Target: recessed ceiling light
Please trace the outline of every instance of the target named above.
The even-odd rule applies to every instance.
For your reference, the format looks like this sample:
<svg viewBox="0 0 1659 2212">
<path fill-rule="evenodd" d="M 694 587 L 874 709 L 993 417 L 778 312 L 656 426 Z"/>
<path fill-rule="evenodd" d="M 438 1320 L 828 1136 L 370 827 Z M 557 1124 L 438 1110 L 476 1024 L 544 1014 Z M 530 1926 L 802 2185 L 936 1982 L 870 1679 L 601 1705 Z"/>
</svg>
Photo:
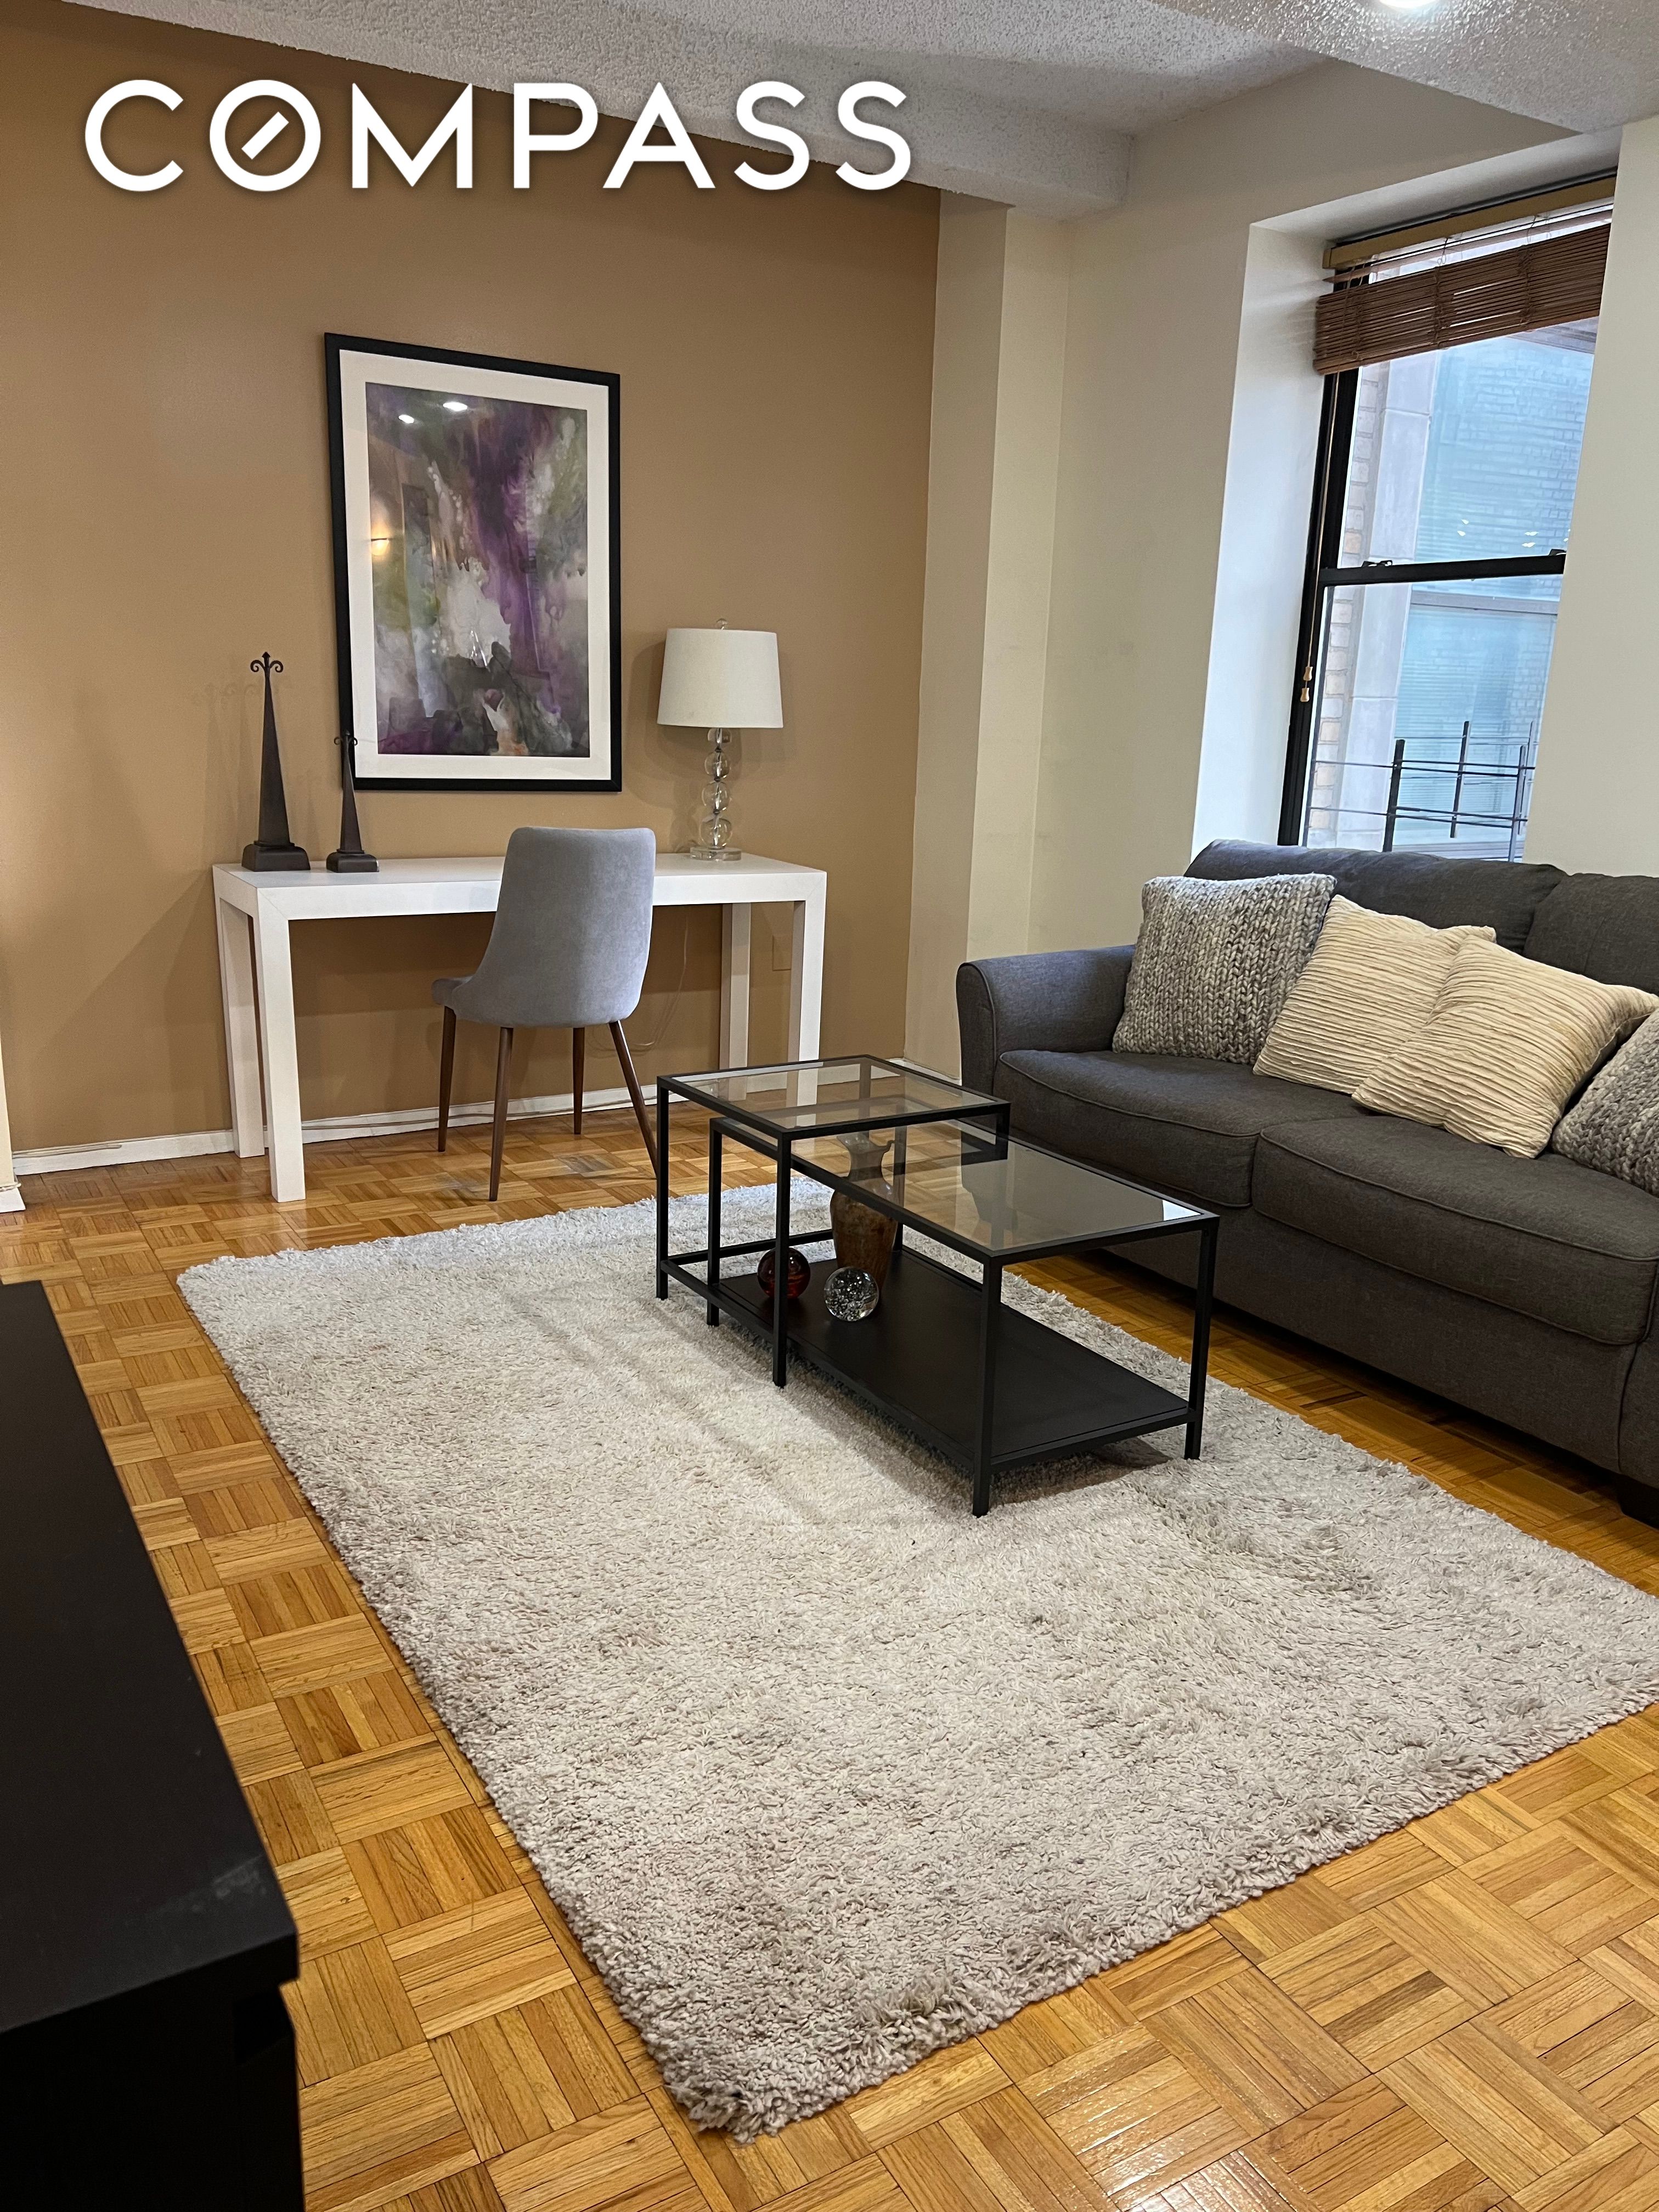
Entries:
<svg viewBox="0 0 1659 2212">
<path fill-rule="evenodd" d="M 1407 13 L 1424 12 L 1439 3 L 1437 0 L 1379 0 L 1381 4 L 1397 12 Z"/>
<path fill-rule="evenodd" d="M 406 425 L 411 425 L 415 423 L 416 419 L 413 415 L 407 413 L 400 413 L 398 418 L 401 422 Z"/>
<path fill-rule="evenodd" d="M 445 412 L 461 412 L 467 411 L 466 404 L 457 399 L 450 399 L 442 403 Z"/>
</svg>

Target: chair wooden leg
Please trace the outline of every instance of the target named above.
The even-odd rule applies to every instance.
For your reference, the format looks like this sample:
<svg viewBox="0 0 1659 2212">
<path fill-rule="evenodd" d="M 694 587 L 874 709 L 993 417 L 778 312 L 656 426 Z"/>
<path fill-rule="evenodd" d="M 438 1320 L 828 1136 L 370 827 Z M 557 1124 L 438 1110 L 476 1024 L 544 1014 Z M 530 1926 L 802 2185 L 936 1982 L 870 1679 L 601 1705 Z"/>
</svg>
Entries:
<svg viewBox="0 0 1659 2212">
<path fill-rule="evenodd" d="M 573 1097 L 573 1134 L 578 1135 L 581 1133 L 585 1065 L 585 1030 L 580 1027 L 572 1030 Z"/>
<path fill-rule="evenodd" d="M 446 1006 L 443 1011 L 441 1055 L 438 1131 L 436 1149 L 441 1153 L 447 1151 L 454 1058 L 457 1017 L 453 1008 Z"/>
<path fill-rule="evenodd" d="M 500 1032 L 492 1133 L 490 1174 L 489 1197 L 493 1203 L 499 1193 L 507 1115 L 511 1053 L 514 1031 L 504 1026 Z"/>
<path fill-rule="evenodd" d="M 611 1022 L 610 1030 L 653 1174 L 657 1168 L 657 1152 L 626 1039 L 620 1022 Z"/>
</svg>

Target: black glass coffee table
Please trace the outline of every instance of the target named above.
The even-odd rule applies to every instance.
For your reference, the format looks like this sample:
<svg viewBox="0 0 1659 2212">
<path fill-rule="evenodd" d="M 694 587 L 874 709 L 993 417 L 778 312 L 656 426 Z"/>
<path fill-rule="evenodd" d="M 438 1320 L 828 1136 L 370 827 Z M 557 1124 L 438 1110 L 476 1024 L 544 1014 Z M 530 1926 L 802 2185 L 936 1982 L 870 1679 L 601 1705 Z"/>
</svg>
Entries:
<svg viewBox="0 0 1659 2212">
<path fill-rule="evenodd" d="M 791 1351 L 969 1474 L 975 1516 L 988 1510 L 995 1475 L 1142 1434 L 1182 1426 L 1187 1457 L 1200 1455 L 1218 1216 L 1010 1136 L 1007 1103 L 866 1055 L 658 1079 L 657 1296 L 676 1281 L 702 1298 L 711 1326 L 725 1316 L 771 1341 L 774 1382 L 785 1386 Z M 1004 1268 L 1020 1261 L 1181 1233 L 1200 1239 L 1189 1392 L 1182 1398 L 1001 1301 Z M 835 1319 L 823 1301 L 833 1259 L 816 1261 L 801 1296 L 774 1299 L 750 1267 L 734 1273 L 727 1264 L 773 1253 L 775 1282 L 788 1281 L 788 1249 L 829 1243 L 829 1231 L 791 1236 L 790 1187 L 794 1173 L 845 1194 L 897 1223 L 890 1269 L 876 1312 L 856 1322 Z M 711 1113 L 708 1246 L 674 1254 L 668 1243 L 668 1114 L 676 1096 Z M 722 1243 L 720 1228 L 723 1148 L 733 1140 L 770 1158 L 776 1165 L 775 1233 L 762 1243 Z M 978 1275 L 963 1273 L 904 1241 L 907 1228 L 978 1264 Z M 868 1165 L 871 1133 L 889 1135 L 890 1158 Z"/>
</svg>

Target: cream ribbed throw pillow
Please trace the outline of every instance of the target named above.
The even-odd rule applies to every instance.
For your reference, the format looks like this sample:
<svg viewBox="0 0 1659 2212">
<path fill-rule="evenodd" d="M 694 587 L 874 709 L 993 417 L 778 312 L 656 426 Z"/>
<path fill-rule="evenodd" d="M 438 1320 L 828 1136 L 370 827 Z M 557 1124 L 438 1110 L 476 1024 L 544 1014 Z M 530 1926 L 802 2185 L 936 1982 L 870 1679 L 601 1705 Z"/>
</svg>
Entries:
<svg viewBox="0 0 1659 2212">
<path fill-rule="evenodd" d="M 1408 1047 L 1427 1026 L 1459 951 L 1468 941 L 1496 942 L 1492 928 L 1465 925 L 1440 930 L 1407 916 L 1377 913 L 1338 896 L 1333 897 L 1317 943 L 1254 1065 L 1257 1073 L 1352 1094 L 1377 1066 Z"/>
<path fill-rule="evenodd" d="M 1629 987 L 1607 985 L 1531 960 L 1493 944 L 1473 942 L 1458 951 L 1434 1014 L 1420 1037 L 1377 1068 L 1352 1095 L 1364 1107 L 1419 1121 L 1527 1159 L 1544 1150 L 1567 1102 L 1604 1057 L 1659 1006 L 1659 999 Z"/>
</svg>

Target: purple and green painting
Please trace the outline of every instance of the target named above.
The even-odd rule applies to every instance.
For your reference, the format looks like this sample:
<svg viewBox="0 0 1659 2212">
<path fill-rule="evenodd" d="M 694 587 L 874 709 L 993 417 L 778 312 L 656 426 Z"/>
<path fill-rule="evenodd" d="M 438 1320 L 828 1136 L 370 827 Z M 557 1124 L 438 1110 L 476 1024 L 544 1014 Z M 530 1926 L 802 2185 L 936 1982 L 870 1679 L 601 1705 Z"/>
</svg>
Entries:
<svg viewBox="0 0 1659 2212">
<path fill-rule="evenodd" d="M 590 753 L 587 416 L 578 408 L 368 383 L 366 387 L 378 750 L 383 755 L 583 759 Z"/>
</svg>

